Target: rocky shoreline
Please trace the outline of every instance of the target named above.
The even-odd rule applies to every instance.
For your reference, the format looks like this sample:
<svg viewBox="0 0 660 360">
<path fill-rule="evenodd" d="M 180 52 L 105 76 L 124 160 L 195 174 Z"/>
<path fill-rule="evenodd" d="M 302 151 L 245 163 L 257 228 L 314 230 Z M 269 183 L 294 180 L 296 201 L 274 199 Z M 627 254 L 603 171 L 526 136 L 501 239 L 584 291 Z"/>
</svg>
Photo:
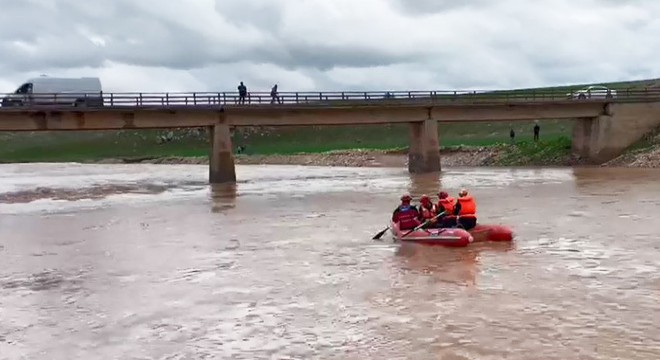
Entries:
<svg viewBox="0 0 660 360">
<path fill-rule="evenodd" d="M 660 168 L 660 145 L 647 150 L 628 153 L 602 164 L 590 164 L 574 156 L 555 159 L 542 164 L 527 164 L 523 158 L 519 164 L 501 164 L 500 161 L 505 152 L 502 147 L 459 147 L 441 150 L 441 163 L 443 167 L 490 167 L 513 166 L 569 166 L 592 165 L 608 167 Z M 235 155 L 235 164 L 248 165 L 294 165 L 317 166 L 360 167 L 406 167 L 408 160 L 406 151 L 352 150 L 312 154 L 276 155 L 249 155 L 241 154 Z M 149 157 L 147 158 L 132 158 L 128 159 L 116 158 L 87 162 L 99 164 L 127 164 L 131 163 L 154 164 L 208 164 L 208 157 Z"/>
<path fill-rule="evenodd" d="M 394 151 L 364 150 L 346 150 L 312 154 L 276 155 L 249 155 L 239 154 L 235 155 L 235 164 L 252 165 L 295 165 L 318 166 L 363 167 L 407 167 L 408 158 L 406 150 Z M 449 149 L 444 149 L 440 151 L 442 166 L 453 167 L 466 167 L 497 166 L 496 161 L 503 151 L 499 147 L 456 147 Z M 116 159 L 104 159 L 92 163 L 115 164 L 135 163 L 158 164 L 208 164 L 208 157 L 151 157 L 152 158 Z"/>
</svg>

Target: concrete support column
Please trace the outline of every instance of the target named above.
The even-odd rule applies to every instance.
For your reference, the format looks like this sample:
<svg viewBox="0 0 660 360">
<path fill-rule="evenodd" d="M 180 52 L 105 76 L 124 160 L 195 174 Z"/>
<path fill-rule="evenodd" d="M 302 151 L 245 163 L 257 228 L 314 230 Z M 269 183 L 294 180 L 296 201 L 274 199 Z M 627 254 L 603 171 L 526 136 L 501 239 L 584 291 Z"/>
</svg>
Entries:
<svg viewBox="0 0 660 360">
<path fill-rule="evenodd" d="M 576 118 L 574 124 L 572 138 L 572 151 L 574 155 L 577 155 L 583 158 L 590 158 L 592 154 L 591 153 L 591 146 L 593 126 L 596 120 L 593 118 Z"/>
<path fill-rule="evenodd" d="M 438 125 L 436 120 L 424 120 L 426 121 L 410 123 L 410 144 L 408 158 L 408 169 L 410 173 L 423 173 L 436 172 L 441 170 L 439 148 Z"/>
<path fill-rule="evenodd" d="M 209 159 L 209 182 L 213 184 L 226 183 L 232 183 L 236 182 L 236 176 L 232 148 L 230 128 L 228 124 L 220 123 L 210 128 L 210 139 L 211 147 Z"/>
</svg>

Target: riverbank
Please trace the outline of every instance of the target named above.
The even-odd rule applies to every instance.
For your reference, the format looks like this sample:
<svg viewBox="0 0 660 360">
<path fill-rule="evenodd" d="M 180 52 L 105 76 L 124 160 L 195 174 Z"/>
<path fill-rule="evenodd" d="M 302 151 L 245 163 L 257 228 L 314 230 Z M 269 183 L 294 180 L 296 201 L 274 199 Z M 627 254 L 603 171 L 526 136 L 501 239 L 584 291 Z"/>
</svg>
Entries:
<svg viewBox="0 0 660 360">
<path fill-rule="evenodd" d="M 236 164 L 272 164 L 363 167 L 407 167 L 407 125 L 396 124 L 379 126 L 343 126 L 274 128 L 260 127 L 234 129 L 232 136 Z M 571 154 L 571 139 L 572 121 L 540 121 L 541 131 L 540 141 L 532 141 L 532 130 L 535 122 L 476 124 L 439 124 L 439 135 L 442 146 L 439 150 L 443 167 L 524 166 L 568 166 L 585 165 L 651 167 L 660 167 L 660 150 L 653 152 L 658 141 L 648 138 L 633 147 L 621 157 L 605 164 L 592 164 Z M 207 164 L 209 150 L 208 133 L 203 129 L 158 130 L 69 133 L 0 133 L 0 163 L 50 162 L 187 164 Z M 509 138 L 509 131 L 513 128 L 516 134 L 514 141 Z"/>
<path fill-rule="evenodd" d="M 338 166 L 402 166 L 407 160 L 406 154 L 409 140 L 407 123 L 390 125 L 285 127 L 250 127 L 233 129 L 232 141 L 237 164 L 292 164 Z M 207 129 L 198 129 L 101 131 L 74 133 L 0 133 L 0 163 L 41 162 L 120 163 L 204 163 L 208 161 L 209 143 Z M 441 153 L 444 166 L 483 166 L 501 163 L 505 165 L 560 165 L 568 162 L 566 146 L 570 146 L 570 134 L 573 124 L 569 121 L 538 121 L 541 128 L 541 141 L 537 143 L 532 142 L 532 131 L 535 121 L 514 123 L 462 124 L 439 124 L 439 134 L 442 146 Z M 512 128 L 516 133 L 515 146 L 510 146 L 509 132 Z"/>
<path fill-rule="evenodd" d="M 439 150 L 442 167 L 518 166 L 568 166 L 584 164 L 582 160 L 571 155 L 570 150 L 570 140 L 563 138 L 545 142 L 522 142 L 514 144 L 499 144 L 488 146 L 462 146 L 446 147 Z M 261 155 L 235 154 L 235 160 L 236 164 L 251 164 L 327 166 L 362 167 L 406 167 L 408 161 L 407 148 L 402 149 L 378 150 L 361 149 L 347 150 L 340 150 L 318 153 L 283 154 Z M 182 164 L 208 164 L 208 156 L 193 156 L 187 157 L 173 156 L 163 157 L 119 158 L 105 159 L 91 162 L 112 164 L 119 163 Z"/>
</svg>

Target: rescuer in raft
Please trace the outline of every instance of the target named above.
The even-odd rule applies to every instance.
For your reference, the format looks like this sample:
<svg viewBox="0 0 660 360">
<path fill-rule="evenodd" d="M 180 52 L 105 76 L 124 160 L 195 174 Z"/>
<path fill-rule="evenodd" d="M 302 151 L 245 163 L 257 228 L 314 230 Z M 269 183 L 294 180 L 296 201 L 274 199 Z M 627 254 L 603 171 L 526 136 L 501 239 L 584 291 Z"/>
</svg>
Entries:
<svg viewBox="0 0 660 360">
<path fill-rule="evenodd" d="M 475 227 L 477 222 L 476 211 L 477 210 L 476 203 L 472 196 L 467 193 L 469 192 L 465 189 L 463 189 L 459 192 L 459 196 L 457 200 L 455 205 L 454 214 L 458 216 L 458 222 L 466 231 Z"/>
<path fill-rule="evenodd" d="M 435 205 L 431 201 L 429 197 L 425 194 L 420 197 L 419 218 L 418 216 L 419 221 L 423 223 L 430 220 L 428 224 L 424 227 L 436 227 L 437 219 L 433 219 L 438 213 Z"/>
<path fill-rule="evenodd" d="M 398 223 L 399 229 L 404 230 L 410 230 L 421 224 L 419 220 L 420 214 L 416 207 L 411 204 L 412 199 L 410 195 L 406 194 L 401 197 L 401 203 L 394 211 L 392 217 L 392 222 Z"/>
<path fill-rule="evenodd" d="M 450 228 L 456 226 L 457 218 L 455 214 L 455 200 L 452 196 L 451 198 L 448 193 L 444 191 L 440 191 L 438 194 L 439 201 L 436 205 L 436 209 L 440 212 L 444 210 L 446 215 L 442 217 L 438 223 L 438 227 L 445 228 Z"/>
</svg>

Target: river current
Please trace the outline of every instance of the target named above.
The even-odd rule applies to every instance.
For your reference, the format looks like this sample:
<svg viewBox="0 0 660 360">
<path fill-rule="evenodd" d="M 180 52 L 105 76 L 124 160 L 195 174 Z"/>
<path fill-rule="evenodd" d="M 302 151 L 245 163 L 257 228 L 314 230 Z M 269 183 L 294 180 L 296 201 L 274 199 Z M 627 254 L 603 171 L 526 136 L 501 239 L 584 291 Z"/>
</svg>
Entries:
<svg viewBox="0 0 660 360">
<path fill-rule="evenodd" d="M 338 168 L 291 166 L 237 166 L 238 184 L 231 186 L 208 186 L 206 165 L 125 165 L 19 164 L 0 167 L 0 359 L 562 359 L 660 359 L 660 195 L 660 171 L 598 168 L 518 169 L 448 169 L 439 174 L 413 176 L 400 168 Z M 479 222 L 511 226 L 516 234 L 512 244 L 473 244 L 463 250 L 396 243 L 387 235 L 379 242 L 370 238 L 384 227 L 402 192 L 434 195 L 442 188 L 454 195 L 464 186 L 478 199 Z"/>
</svg>

